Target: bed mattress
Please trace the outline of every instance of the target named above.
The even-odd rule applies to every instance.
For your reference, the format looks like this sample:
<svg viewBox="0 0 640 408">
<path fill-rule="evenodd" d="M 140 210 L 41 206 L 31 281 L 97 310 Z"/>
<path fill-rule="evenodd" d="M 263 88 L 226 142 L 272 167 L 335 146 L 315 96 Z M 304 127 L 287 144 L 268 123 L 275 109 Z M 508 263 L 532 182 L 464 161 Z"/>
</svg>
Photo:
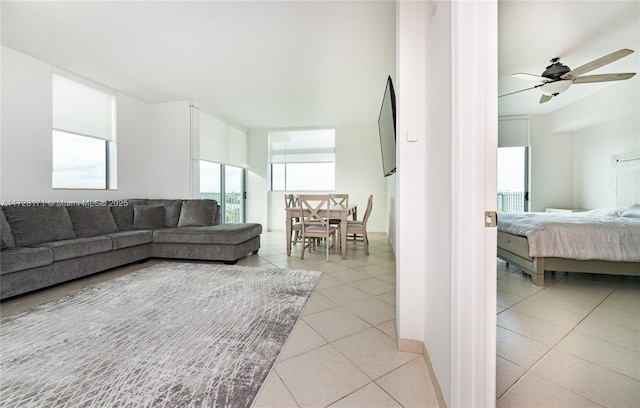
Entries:
<svg viewBox="0 0 640 408">
<path fill-rule="evenodd" d="M 631 213 L 625 208 L 592 210 L 578 213 L 498 213 L 498 230 L 515 235 L 527 237 L 530 257 L 552 257 L 582 260 L 598 260 L 622 262 L 640 262 L 640 218 L 624 215 Z"/>
</svg>

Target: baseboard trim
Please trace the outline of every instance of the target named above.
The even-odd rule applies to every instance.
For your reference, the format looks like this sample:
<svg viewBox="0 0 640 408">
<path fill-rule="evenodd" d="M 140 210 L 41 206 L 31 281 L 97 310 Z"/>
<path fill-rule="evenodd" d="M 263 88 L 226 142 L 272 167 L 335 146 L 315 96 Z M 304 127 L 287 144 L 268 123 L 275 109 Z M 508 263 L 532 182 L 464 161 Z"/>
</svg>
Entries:
<svg viewBox="0 0 640 408">
<path fill-rule="evenodd" d="M 399 351 L 413 353 L 422 354 L 424 349 L 424 344 L 422 341 L 416 340 L 404 339 L 398 338 L 397 345 Z"/>
<path fill-rule="evenodd" d="M 440 408 L 448 408 L 440 385 L 436 375 L 433 368 L 426 346 L 422 342 L 422 355 L 428 369 L 432 383 L 438 402 Z"/>
<path fill-rule="evenodd" d="M 399 351 L 421 354 L 427 367 L 432 384 L 440 408 L 448 408 L 440 385 L 434 370 L 427 350 L 424 342 L 418 340 L 404 339 L 398 338 L 397 345 Z"/>
</svg>

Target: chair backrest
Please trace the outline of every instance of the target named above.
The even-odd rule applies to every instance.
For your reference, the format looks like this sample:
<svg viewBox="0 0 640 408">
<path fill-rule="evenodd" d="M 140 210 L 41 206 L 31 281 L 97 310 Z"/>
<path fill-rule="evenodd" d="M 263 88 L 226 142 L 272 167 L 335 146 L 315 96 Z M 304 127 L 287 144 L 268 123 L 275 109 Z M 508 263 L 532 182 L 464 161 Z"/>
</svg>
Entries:
<svg viewBox="0 0 640 408">
<path fill-rule="evenodd" d="M 370 195 L 368 199 L 367 208 L 366 208 L 362 223 L 365 227 L 367 222 L 372 210 L 372 201 L 373 195 Z"/>
<path fill-rule="evenodd" d="M 333 205 L 342 205 L 346 207 L 348 207 L 348 202 L 349 194 L 330 194 L 330 198 L 332 206 Z"/>
<path fill-rule="evenodd" d="M 303 226 L 312 225 L 317 225 L 329 227 L 329 221 L 328 219 L 331 200 L 329 195 L 301 195 L 297 196 L 300 203 L 300 218 Z"/>
<path fill-rule="evenodd" d="M 286 194 L 284 195 L 285 199 L 285 202 L 286 208 L 294 208 L 298 206 L 298 199 L 297 195 L 293 194 Z"/>
</svg>

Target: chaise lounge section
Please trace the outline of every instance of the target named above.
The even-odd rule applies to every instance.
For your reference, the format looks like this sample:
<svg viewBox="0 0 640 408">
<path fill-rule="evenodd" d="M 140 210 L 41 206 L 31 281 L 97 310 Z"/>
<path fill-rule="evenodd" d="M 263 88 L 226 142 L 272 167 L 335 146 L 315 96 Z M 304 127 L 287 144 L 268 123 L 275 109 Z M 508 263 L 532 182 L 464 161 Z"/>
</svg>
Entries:
<svg viewBox="0 0 640 408">
<path fill-rule="evenodd" d="M 1 211 L 0 290 L 0 300 L 116 267 L 153 258 L 166 258 L 219 261 L 234 263 L 240 258 L 250 253 L 257 253 L 260 247 L 261 225 L 253 223 L 233 224 L 220 224 L 220 208 L 215 200 L 173 200 L 136 199 L 107 202 L 82 202 L 71 205 L 49 204 L 3 206 Z"/>
</svg>

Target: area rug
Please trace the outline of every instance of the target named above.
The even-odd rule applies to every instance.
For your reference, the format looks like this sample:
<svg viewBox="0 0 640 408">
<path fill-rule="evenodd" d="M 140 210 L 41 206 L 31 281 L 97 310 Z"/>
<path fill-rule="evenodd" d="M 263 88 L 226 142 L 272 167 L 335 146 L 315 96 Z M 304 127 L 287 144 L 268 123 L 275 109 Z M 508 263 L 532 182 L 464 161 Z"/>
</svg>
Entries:
<svg viewBox="0 0 640 408">
<path fill-rule="evenodd" d="M 0 407 L 249 407 L 270 370 L 320 276 L 321 272 L 208 264 L 164 262 L 44 304 L 33 310 L 3 319 L 0 323 L 1 366 Z"/>
</svg>

